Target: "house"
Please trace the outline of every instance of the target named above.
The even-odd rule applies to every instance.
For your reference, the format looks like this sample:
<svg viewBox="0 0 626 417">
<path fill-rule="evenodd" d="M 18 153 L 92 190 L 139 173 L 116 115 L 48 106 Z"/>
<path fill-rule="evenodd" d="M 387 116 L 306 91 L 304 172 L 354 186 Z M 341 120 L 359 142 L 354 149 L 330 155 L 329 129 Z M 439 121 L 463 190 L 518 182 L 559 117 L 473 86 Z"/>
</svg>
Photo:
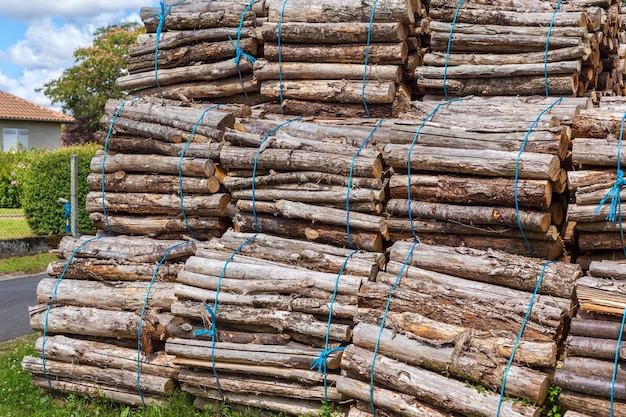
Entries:
<svg viewBox="0 0 626 417">
<path fill-rule="evenodd" d="M 48 108 L 39 105 L 4 91 L 0 90 L 0 151 L 8 151 L 14 146 L 20 143 L 25 147 L 29 148 L 33 147 L 38 148 L 55 149 L 61 147 L 61 134 L 63 124 L 74 122 L 73 118 Z"/>
</svg>

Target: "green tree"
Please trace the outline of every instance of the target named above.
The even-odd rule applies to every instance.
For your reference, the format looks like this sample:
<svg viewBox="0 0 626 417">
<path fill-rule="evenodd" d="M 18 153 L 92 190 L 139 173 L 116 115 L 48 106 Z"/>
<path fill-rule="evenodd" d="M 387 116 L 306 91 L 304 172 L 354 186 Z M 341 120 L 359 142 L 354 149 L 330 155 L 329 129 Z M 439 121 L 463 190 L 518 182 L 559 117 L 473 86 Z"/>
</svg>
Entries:
<svg viewBox="0 0 626 417">
<path fill-rule="evenodd" d="M 94 35 L 93 45 L 77 49 L 74 53 L 75 65 L 65 70 L 59 78 L 46 83 L 43 87 L 38 89 L 51 99 L 53 104 L 60 104 L 64 112 L 76 118 L 77 123 L 67 126 L 65 133 L 64 145 L 92 142 L 93 135 L 100 127 L 100 120 L 104 113 L 104 105 L 109 98 L 120 98 L 125 94 L 116 83 L 117 78 L 126 74 L 125 63 L 125 56 L 128 52 L 129 46 L 136 42 L 137 36 L 146 30 L 135 22 L 118 25 L 114 25 L 97 29 Z"/>
</svg>

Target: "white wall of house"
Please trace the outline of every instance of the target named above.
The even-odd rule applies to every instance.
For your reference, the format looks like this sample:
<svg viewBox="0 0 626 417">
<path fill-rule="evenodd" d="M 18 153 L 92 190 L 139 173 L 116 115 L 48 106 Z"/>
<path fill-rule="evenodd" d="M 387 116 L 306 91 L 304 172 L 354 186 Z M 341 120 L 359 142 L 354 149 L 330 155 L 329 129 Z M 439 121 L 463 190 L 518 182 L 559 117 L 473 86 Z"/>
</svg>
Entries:
<svg viewBox="0 0 626 417">
<path fill-rule="evenodd" d="M 26 121 L 22 121 L 0 120 L 0 151 L 8 151 L 8 145 L 5 149 L 5 134 L 8 134 L 7 141 L 14 139 L 15 129 L 19 129 L 18 133 L 19 137 L 24 138 L 25 131 L 27 131 L 28 144 L 24 144 L 27 148 L 36 147 L 34 148 L 56 149 L 61 146 L 61 123 Z"/>
</svg>

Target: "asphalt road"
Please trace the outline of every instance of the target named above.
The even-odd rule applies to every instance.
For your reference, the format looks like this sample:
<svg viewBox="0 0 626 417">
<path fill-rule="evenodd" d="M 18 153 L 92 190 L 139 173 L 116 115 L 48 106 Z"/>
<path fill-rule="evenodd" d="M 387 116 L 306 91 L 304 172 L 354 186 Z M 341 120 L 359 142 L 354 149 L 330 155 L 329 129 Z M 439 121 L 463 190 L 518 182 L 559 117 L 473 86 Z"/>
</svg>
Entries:
<svg viewBox="0 0 626 417">
<path fill-rule="evenodd" d="M 37 304 L 36 299 L 36 288 L 40 280 L 48 275 L 44 273 L 6 280 L 0 280 L 0 342 L 12 339 L 16 337 L 29 334 L 33 332 L 29 325 L 28 306 Z"/>
</svg>

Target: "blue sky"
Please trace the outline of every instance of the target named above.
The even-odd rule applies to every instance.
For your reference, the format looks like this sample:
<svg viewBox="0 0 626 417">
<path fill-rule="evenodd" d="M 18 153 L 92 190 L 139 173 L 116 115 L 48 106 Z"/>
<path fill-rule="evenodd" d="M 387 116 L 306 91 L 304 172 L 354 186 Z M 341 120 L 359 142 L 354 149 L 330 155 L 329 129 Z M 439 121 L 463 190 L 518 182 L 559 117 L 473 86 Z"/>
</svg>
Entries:
<svg viewBox="0 0 626 417">
<path fill-rule="evenodd" d="M 49 99 L 34 90 L 47 82 L 60 76 L 64 69 L 73 64 L 73 50 L 91 44 L 94 30 L 107 25 L 131 21 L 140 21 L 139 14 L 140 8 L 158 5 L 159 1 L 147 0 L 63 0 L 59 1 L 27 0 L 0 0 L 0 90 L 4 90 L 42 105 L 51 106 Z"/>
</svg>

